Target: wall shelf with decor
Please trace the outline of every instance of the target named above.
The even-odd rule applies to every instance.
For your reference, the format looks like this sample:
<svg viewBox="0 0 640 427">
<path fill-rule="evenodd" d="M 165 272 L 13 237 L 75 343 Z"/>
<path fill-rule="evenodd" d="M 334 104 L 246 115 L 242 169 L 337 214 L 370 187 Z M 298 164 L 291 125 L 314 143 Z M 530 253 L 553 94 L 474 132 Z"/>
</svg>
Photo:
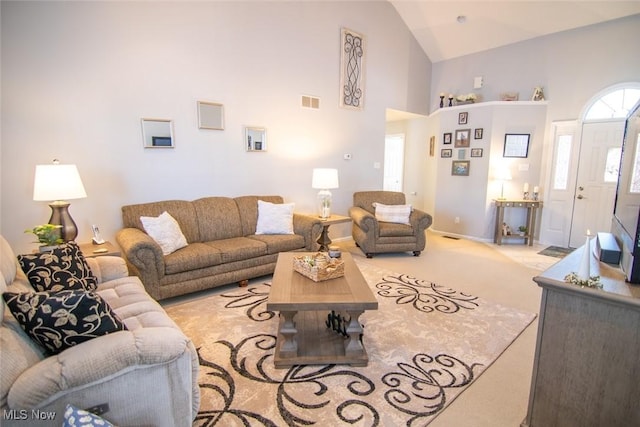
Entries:
<svg viewBox="0 0 640 427">
<path fill-rule="evenodd" d="M 469 110 L 479 108 L 494 106 L 512 106 L 516 107 L 521 106 L 538 106 L 542 105 L 546 106 L 548 103 L 548 101 L 487 101 L 485 102 L 477 102 L 459 105 L 455 105 L 450 107 L 446 107 L 439 108 L 432 112 L 428 117 L 434 117 L 441 113 L 449 111 L 457 111 L 469 109 Z"/>
</svg>

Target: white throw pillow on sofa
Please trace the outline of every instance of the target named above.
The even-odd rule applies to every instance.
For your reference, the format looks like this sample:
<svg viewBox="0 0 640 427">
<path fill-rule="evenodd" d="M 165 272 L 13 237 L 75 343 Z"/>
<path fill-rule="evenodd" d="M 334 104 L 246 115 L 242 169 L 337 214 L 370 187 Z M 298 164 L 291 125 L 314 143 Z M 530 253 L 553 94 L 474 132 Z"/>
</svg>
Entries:
<svg viewBox="0 0 640 427">
<path fill-rule="evenodd" d="M 184 247 L 188 244 L 185 237 L 181 231 L 179 224 L 169 213 L 165 211 L 159 217 L 149 217 L 141 216 L 140 219 L 147 234 L 155 240 L 160 246 L 164 255 L 168 255 L 179 249 Z"/>
<path fill-rule="evenodd" d="M 290 203 L 276 204 L 258 200 L 258 214 L 256 230 L 256 234 L 294 234 L 293 225 L 293 217 L 294 203 Z"/>
<path fill-rule="evenodd" d="M 410 225 L 409 219 L 412 209 L 412 205 L 385 205 L 381 203 L 376 202 L 374 203 L 375 211 L 375 216 L 378 221 L 386 222 L 399 223 L 403 224 Z"/>
</svg>

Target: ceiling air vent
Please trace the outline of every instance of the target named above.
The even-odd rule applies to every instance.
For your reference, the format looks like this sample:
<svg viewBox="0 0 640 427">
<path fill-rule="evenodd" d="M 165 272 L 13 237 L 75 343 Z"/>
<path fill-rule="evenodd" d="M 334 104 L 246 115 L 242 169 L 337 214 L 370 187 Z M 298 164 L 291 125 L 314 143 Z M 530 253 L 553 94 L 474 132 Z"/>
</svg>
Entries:
<svg viewBox="0 0 640 427">
<path fill-rule="evenodd" d="M 319 109 L 319 107 L 320 99 L 317 97 L 302 95 L 301 100 L 301 106 L 305 108 L 315 109 Z"/>
</svg>

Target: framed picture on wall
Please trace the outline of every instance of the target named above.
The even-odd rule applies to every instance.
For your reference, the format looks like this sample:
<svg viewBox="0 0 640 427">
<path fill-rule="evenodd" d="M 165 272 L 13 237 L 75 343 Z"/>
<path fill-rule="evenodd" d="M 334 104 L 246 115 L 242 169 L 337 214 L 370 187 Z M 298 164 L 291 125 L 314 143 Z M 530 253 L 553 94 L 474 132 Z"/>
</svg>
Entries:
<svg viewBox="0 0 640 427">
<path fill-rule="evenodd" d="M 460 114 L 459 112 L 458 124 L 463 125 L 467 124 L 468 120 L 468 112 L 461 112 Z"/>
<path fill-rule="evenodd" d="M 454 160 L 452 163 L 452 172 L 451 172 L 453 176 L 468 176 L 469 174 L 470 162 L 469 160 Z"/>
<path fill-rule="evenodd" d="M 482 139 L 483 137 L 483 128 L 476 128 L 474 132 L 474 139 Z"/>
<path fill-rule="evenodd" d="M 455 135 L 455 142 L 454 147 L 459 148 L 469 147 L 470 143 L 470 129 L 464 129 L 460 130 L 456 130 Z"/>
<path fill-rule="evenodd" d="M 483 149 L 481 148 L 472 148 L 471 151 L 471 157 L 482 157 L 483 155 Z"/>
<path fill-rule="evenodd" d="M 509 157 L 524 158 L 528 157 L 528 150 L 530 138 L 530 134 L 505 134 L 505 139 L 503 157 Z"/>
<path fill-rule="evenodd" d="M 446 144 L 451 144 L 452 142 L 452 133 L 444 133 L 443 136 L 443 143 Z"/>
<path fill-rule="evenodd" d="M 452 156 L 452 149 L 441 149 L 441 157 L 444 158 L 451 158 Z"/>
</svg>

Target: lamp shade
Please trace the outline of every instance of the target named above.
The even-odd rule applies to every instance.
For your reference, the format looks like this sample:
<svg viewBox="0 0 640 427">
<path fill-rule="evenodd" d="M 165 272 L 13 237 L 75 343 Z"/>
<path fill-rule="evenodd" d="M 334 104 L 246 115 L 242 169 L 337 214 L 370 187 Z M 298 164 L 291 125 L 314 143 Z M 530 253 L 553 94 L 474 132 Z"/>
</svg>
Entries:
<svg viewBox="0 0 640 427">
<path fill-rule="evenodd" d="M 317 189 L 334 189 L 339 187 L 338 173 L 338 169 L 322 168 L 314 168 L 312 178 L 312 188 Z"/>
<path fill-rule="evenodd" d="M 77 169 L 76 165 L 72 165 L 53 164 L 51 165 L 36 165 L 34 185 L 33 201 L 51 201 L 77 199 L 88 197 Z"/>
<path fill-rule="evenodd" d="M 511 180 L 512 176 L 509 168 L 505 166 L 499 168 L 497 168 L 495 172 L 495 179 L 498 180 L 504 181 Z"/>
</svg>

